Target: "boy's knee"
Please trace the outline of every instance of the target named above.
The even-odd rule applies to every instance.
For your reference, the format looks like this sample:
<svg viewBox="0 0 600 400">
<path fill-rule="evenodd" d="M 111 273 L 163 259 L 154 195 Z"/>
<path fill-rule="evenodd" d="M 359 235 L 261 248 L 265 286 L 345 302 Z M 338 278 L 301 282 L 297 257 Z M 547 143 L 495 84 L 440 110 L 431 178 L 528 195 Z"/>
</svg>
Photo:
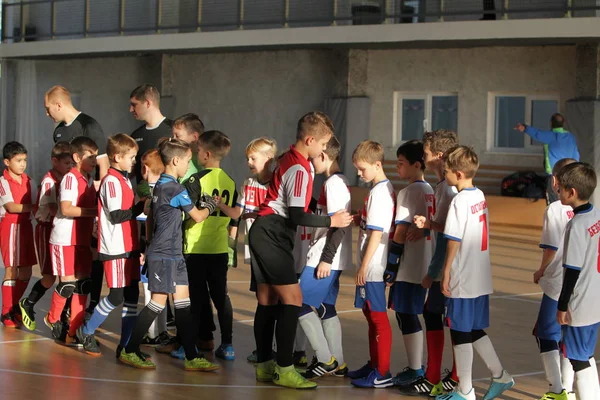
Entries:
<svg viewBox="0 0 600 400">
<path fill-rule="evenodd" d="M 91 293 L 92 287 L 92 280 L 89 278 L 85 278 L 76 281 L 76 285 L 74 293 L 81 295 L 87 295 Z"/>
<path fill-rule="evenodd" d="M 483 330 L 473 330 L 472 333 L 471 338 L 472 336 L 472 341 L 473 343 L 486 336 L 487 336 L 486 332 Z"/>
<path fill-rule="evenodd" d="M 326 320 L 334 317 L 337 316 L 337 312 L 335 306 L 336 305 L 322 303 L 317 310 L 317 312 L 321 320 Z"/>
<path fill-rule="evenodd" d="M 453 330 L 451 330 L 451 338 L 454 346 L 456 346 L 464 344 L 469 344 L 473 343 L 473 341 L 472 332 L 464 332 Z"/>
<path fill-rule="evenodd" d="M 130 303 L 137 303 L 137 301 L 139 297 L 139 288 L 138 281 L 134 281 L 130 286 L 125 287 L 123 292 L 124 294 L 124 301 Z"/>
<path fill-rule="evenodd" d="M 584 361 L 568 359 L 573 367 L 574 372 L 576 373 L 585 369 L 591 366 L 591 363 L 588 361 L 590 360 Z"/>
<path fill-rule="evenodd" d="M 396 316 L 398 323 L 403 335 L 407 335 L 411 334 L 416 333 L 422 330 L 420 322 L 417 315 L 413 314 L 399 313 L 397 311 Z"/>
<path fill-rule="evenodd" d="M 124 289 L 122 288 L 111 288 L 107 297 L 109 302 L 115 307 L 116 307 L 122 304 L 124 299 Z"/>
<path fill-rule="evenodd" d="M 433 313 L 426 310 L 424 310 L 423 315 L 424 320 L 426 328 L 429 331 L 443 330 L 443 316 L 437 313 Z"/>
<path fill-rule="evenodd" d="M 75 291 L 77 285 L 77 281 L 66 281 L 62 282 L 59 282 L 59 283 L 55 289 L 56 293 L 60 296 L 64 298 L 69 298 L 72 296 Z"/>
</svg>

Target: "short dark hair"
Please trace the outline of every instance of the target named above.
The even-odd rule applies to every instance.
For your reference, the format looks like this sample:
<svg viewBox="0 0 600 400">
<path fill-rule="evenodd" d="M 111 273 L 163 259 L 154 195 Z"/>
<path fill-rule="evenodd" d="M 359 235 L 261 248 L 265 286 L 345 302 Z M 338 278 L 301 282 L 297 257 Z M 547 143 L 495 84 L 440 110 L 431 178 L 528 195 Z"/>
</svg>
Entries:
<svg viewBox="0 0 600 400">
<path fill-rule="evenodd" d="M 198 144 L 208 151 L 212 153 L 220 160 L 224 158 L 229 152 L 231 148 L 231 142 L 228 136 L 221 132 L 216 130 L 211 130 L 202 134 L 199 139 Z"/>
<path fill-rule="evenodd" d="M 420 163 L 420 169 L 423 170 L 425 169 L 424 156 L 424 151 L 423 142 L 416 140 L 411 140 L 404 143 L 398 147 L 396 154 L 397 158 L 401 155 L 405 157 L 409 162 L 412 165 L 418 162 Z"/>
<path fill-rule="evenodd" d="M 153 102 L 157 107 L 160 105 L 160 93 L 156 86 L 149 84 L 142 84 L 131 91 L 130 98 L 134 98 L 140 101 L 145 101 L 149 100 Z"/>
<path fill-rule="evenodd" d="M 59 160 L 66 158 L 72 158 L 71 148 L 69 143 L 65 141 L 58 141 L 53 147 L 51 153 L 51 158 L 55 158 Z"/>
<path fill-rule="evenodd" d="M 334 134 L 329 141 L 328 140 L 327 146 L 324 152 L 329 158 L 330 159 L 334 161 L 339 161 L 340 154 L 341 150 L 341 146 L 339 140 Z"/>
<path fill-rule="evenodd" d="M 24 145 L 16 141 L 13 141 L 6 143 L 3 148 L 3 155 L 4 159 L 9 160 L 18 155 L 25 154 L 27 154 L 27 150 Z"/>
<path fill-rule="evenodd" d="M 164 166 L 169 165 L 173 158 L 178 157 L 183 157 L 190 149 L 190 145 L 183 141 L 172 137 L 165 140 L 160 144 L 158 149 L 161 160 Z"/>
<path fill-rule="evenodd" d="M 70 141 L 70 150 L 72 154 L 78 154 L 81 158 L 86 151 L 93 153 L 98 151 L 98 147 L 96 143 L 90 138 L 86 136 L 77 136 Z"/>
<path fill-rule="evenodd" d="M 458 145 L 458 141 L 456 132 L 450 130 L 442 129 L 426 132 L 425 131 L 423 138 L 423 146 L 429 146 L 430 151 L 435 154 L 438 153 L 444 153 L 448 150 Z"/>
<path fill-rule="evenodd" d="M 172 126 L 175 127 L 183 126 L 188 132 L 196 132 L 200 135 L 204 134 L 205 127 L 199 116 L 193 113 L 188 113 L 179 117 L 173 122 Z"/>
<path fill-rule="evenodd" d="M 564 158 L 559 160 L 558 160 L 553 167 L 552 171 L 552 175 L 557 176 L 560 170 L 567 165 L 578 162 L 578 161 L 572 158 Z"/>
<path fill-rule="evenodd" d="M 556 113 L 551 116 L 551 126 L 553 129 L 556 128 L 562 128 L 564 125 L 564 118 L 561 113 Z"/>
<path fill-rule="evenodd" d="M 575 189 L 579 200 L 586 201 L 592 196 L 597 184 L 597 176 L 592 166 L 586 163 L 581 162 L 577 162 L 565 166 L 558 171 L 557 179 L 560 187 L 568 190 Z"/>
<path fill-rule="evenodd" d="M 334 126 L 330 118 L 325 113 L 318 111 L 314 111 L 306 114 L 299 119 L 297 125 L 297 140 L 301 140 L 307 136 L 313 136 L 320 139 L 321 137 L 334 134 Z"/>
</svg>

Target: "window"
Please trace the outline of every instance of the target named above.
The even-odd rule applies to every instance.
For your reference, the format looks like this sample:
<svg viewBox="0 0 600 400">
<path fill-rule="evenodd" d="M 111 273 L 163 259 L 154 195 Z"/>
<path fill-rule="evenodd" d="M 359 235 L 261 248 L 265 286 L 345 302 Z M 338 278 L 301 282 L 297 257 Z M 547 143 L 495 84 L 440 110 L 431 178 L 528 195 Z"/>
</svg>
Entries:
<svg viewBox="0 0 600 400">
<path fill-rule="evenodd" d="M 454 93 L 412 93 L 394 92 L 394 131 L 393 144 L 397 145 L 405 141 L 416 139 L 422 139 L 424 132 L 439 129 L 457 130 L 458 102 L 458 96 Z"/>
<path fill-rule="evenodd" d="M 506 152 L 513 152 L 540 153 L 541 143 L 535 141 L 528 136 L 513 130 L 517 123 L 521 122 L 542 129 L 550 129 L 549 122 L 552 114 L 559 112 L 559 96 L 532 96 L 494 93 L 489 95 L 488 106 L 488 150 Z"/>
</svg>

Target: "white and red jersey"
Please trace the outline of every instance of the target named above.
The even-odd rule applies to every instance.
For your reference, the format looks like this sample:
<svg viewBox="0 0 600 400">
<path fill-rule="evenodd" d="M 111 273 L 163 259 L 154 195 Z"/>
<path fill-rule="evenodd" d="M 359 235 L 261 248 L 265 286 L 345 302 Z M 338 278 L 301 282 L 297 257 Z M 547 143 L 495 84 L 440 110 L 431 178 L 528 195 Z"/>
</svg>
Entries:
<svg viewBox="0 0 600 400">
<path fill-rule="evenodd" d="M 549 205 L 545 210 L 542 235 L 539 247 L 544 249 L 548 248 L 556 251 L 554 258 L 548 265 L 542 277 L 539 281 L 539 284 L 545 294 L 554 300 L 558 301 L 562 287 L 563 277 L 563 268 L 562 264 L 564 239 L 566 227 L 570 219 L 574 217 L 574 212 L 570 206 L 563 206 L 559 199 Z"/>
<path fill-rule="evenodd" d="M 448 185 L 447 181 L 444 179 L 437 183 L 434 189 L 435 199 L 435 211 L 432 220 L 436 222 L 441 224 L 445 224 L 451 202 L 454 197 L 458 193 L 456 187 Z M 428 217 L 430 216 L 423 214 Z"/>
<path fill-rule="evenodd" d="M 398 193 L 396 204 L 396 212 L 395 225 L 406 224 L 412 226 L 415 215 L 424 215 L 431 219 L 435 213 L 436 208 L 434 191 L 427 182 L 420 180 L 410 184 Z M 433 254 L 434 244 L 433 236 L 430 231 L 426 231 L 425 236 L 419 240 L 413 241 L 405 241 L 404 246 L 404 252 L 401 259 L 396 281 L 420 284 L 425 276 Z"/>
<path fill-rule="evenodd" d="M 82 208 L 97 208 L 96 192 L 94 187 L 92 178 L 84 175 L 77 168 L 72 168 L 70 172 L 65 175 L 61 181 L 58 195 L 59 203 L 58 211 L 53 221 L 53 227 L 50 239 L 50 243 L 54 245 L 69 246 L 75 245 L 90 246 L 92 235 L 94 218 L 88 217 L 67 217 L 62 214 L 61 210 L 60 203 L 64 201 L 69 201 L 74 206 Z"/>
<path fill-rule="evenodd" d="M 139 249 L 139 238 L 136 220 L 132 218 L 126 221 L 118 223 L 114 223 L 110 213 L 117 211 L 124 211 L 132 209 L 135 203 L 135 197 L 130 180 L 122 173 L 114 168 L 110 168 L 107 174 L 102 180 L 99 190 L 98 203 L 98 251 L 104 260 L 119 258 L 128 258 L 126 254 Z"/>
<path fill-rule="evenodd" d="M 307 158 L 300 154 L 292 144 L 289 150 L 280 158 L 278 166 L 269 185 L 266 198 L 259 208 L 258 214 L 262 216 L 272 214 L 276 214 L 286 218 L 289 216 L 288 207 L 302 207 L 306 213 L 308 210 L 312 195 L 313 178 L 311 173 L 312 165 Z"/>
<path fill-rule="evenodd" d="M 357 250 L 357 269 L 361 266 L 364 253 L 366 250 L 370 236 L 372 231 L 379 231 L 383 232 L 381 240 L 376 251 L 373 256 L 369 261 L 366 281 L 371 282 L 382 282 L 387 260 L 388 246 L 390 238 L 390 234 L 393 228 L 395 200 L 394 190 L 392 184 L 386 179 L 373 186 L 365 200 L 364 206 L 361 214 L 360 227 Z"/>
<path fill-rule="evenodd" d="M 238 199 L 236 206 L 241 207 L 244 214 L 255 212 L 257 212 L 260 206 L 266 197 L 268 188 L 268 183 L 263 184 L 258 181 L 257 177 L 248 177 L 240 188 Z M 245 261 L 248 265 L 251 259 L 248 241 L 248 235 L 251 227 L 254 221 L 254 218 L 249 218 L 244 220 L 245 228 L 245 234 L 244 253 Z"/>
<path fill-rule="evenodd" d="M 53 204 L 58 207 L 58 191 L 60 180 L 61 180 L 54 170 L 50 170 L 43 178 L 40 184 L 39 195 L 37 201 L 38 208 L 34 218 L 41 223 L 52 223 L 54 217 L 52 215 L 50 211 L 49 205 Z"/>
<path fill-rule="evenodd" d="M 483 192 L 476 187 L 464 189 L 457 194 L 452 201 L 447 216 L 444 235 L 447 239 L 460 242 L 460 246 L 451 266 L 449 287 L 452 298 L 473 298 L 493 293 L 489 243 L 489 224 L 487 203 Z"/>
<path fill-rule="evenodd" d="M 600 212 L 594 206 L 589 209 L 576 213 L 566 227 L 563 258 L 563 264 L 564 268 L 579 270 L 580 273 L 568 305 L 568 310 L 570 314 L 569 326 L 588 326 L 600 322 L 600 293 L 598 289 L 600 284 Z"/>
<path fill-rule="evenodd" d="M 321 215 L 333 215 L 336 211 L 345 210 L 351 213 L 351 200 L 349 186 L 347 178 L 342 173 L 336 173 L 327 178 L 322 187 L 317 204 L 316 214 Z M 343 228 L 346 232 L 343 239 L 338 248 L 331 267 L 332 270 L 343 270 L 352 264 L 352 236 L 351 232 L 352 228 L 350 227 Z M 312 267 L 317 267 L 319 263 L 327 238 L 328 228 L 313 228 L 313 235 L 307 255 L 306 265 Z"/>
<path fill-rule="evenodd" d="M 0 178 L 0 205 L 4 206 L 6 203 L 25 204 L 33 205 L 37 196 L 37 188 L 31 179 L 24 173 L 21 176 L 21 182 L 19 182 L 12 177 L 8 169 L 5 169 L 2 176 Z M 6 223 L 20 223 L 30 221 L 31 217 L 31 213 L 13 213 L 5 212 L 1 222 Z"/>
</svg>

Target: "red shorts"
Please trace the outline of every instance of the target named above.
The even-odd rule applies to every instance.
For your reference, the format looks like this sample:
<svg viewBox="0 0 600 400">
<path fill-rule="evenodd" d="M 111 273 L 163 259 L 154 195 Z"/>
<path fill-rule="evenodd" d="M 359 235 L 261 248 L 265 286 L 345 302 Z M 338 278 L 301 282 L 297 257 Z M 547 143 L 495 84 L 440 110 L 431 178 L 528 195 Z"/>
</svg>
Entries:
<svg viewBox="0 0 600 400">
<path fill-rule="evenodd" d="M 66 246 L 50 244 L 51 264 L 52 262 L 53 275 L 61 277 L 68 276 L 75 276 L 79 279 L 89 277 L 91 272 L 92 256 L 92 252 L 90 246 L 74 245 Z"/>
<path fill-rule="evenodd" d="M 33 228 L 30 221 L 18 223 L 7 222 L 4 219 L 0 224 L 0 250 L 2 254 L 2 259 L 5 267 L 29 267 L 37 264 L 36 254 L 31 247 L 34 239 Z"/>
<path fill-rule="evenodd" d="M 103 261 L 104 271 L 108 288 L 123 288 L 127 286 L 130 286 L 133 281 L 140 281 L 140 268 L 139 257 L 133 257 L 125 259 L 124 258 L 106 261 Z"/>
<path fill-rule="evenodd" d="M 53 275 L 52 263 L 51 261 L 49 245 L 49 241 L 52 228 L 52 223 L 38 223 L 35 229 L 35 242 L 37 250 L 38 257 L 40 269 L 42 275 Z"/>
</svg>

